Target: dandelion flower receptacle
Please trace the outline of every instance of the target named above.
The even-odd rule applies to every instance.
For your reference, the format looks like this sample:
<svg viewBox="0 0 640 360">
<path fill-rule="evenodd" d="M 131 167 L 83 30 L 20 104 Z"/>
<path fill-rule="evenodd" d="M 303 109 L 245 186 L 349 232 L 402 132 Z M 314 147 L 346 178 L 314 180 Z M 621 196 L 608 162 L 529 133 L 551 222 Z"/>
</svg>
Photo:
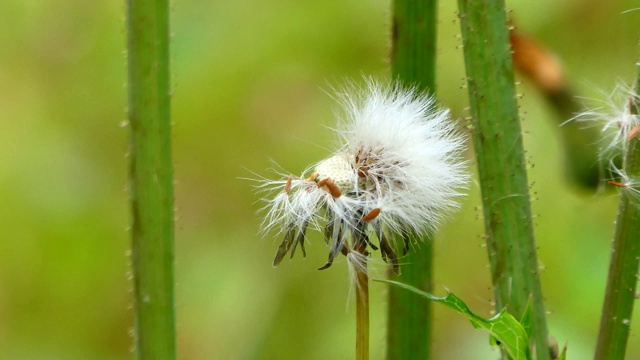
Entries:
<svg viewBox="0 0 640 360">
<path fill-rule="evenodd" d="M 304 256 L 307 228 L 323 231 L 325 240 L 329 247 L 328 262 L 319 269 L 329 268 L 338 254 L 344 254 L 350 262 L 366 261 L 370 250 L 380 250 L 383 259 L 399 273 L 398 255 L 394 245 L 395 239 L 404 239 L 404 252 L 409 250 L 409 238 L 433 231 L 450 210 L 457 207 L 457 199 L 467 182 L 466 166 L 461 157 L 465 141 L 449 117 L 449 111 L 437 106 L 433 98 L 395 84 L 381 84 L 369 79 L 364 88 L 350 86 L 336 96 L 342 106 L 336 133 L 339 138 L 339 148 L 334 154 L 310 167 L 299 177 L 285 176 L 280 180 L 264 180 L 259 187 L 272 193 L 267 199 L 267 214 L 262 226 L 264 231 L 277 230 L 284 238 L 272 263 L 276 267 L 288 253 L 292 258 L 298 245 Z M 366 257 L 351 255 L 354 251 Z"/>
</svg>

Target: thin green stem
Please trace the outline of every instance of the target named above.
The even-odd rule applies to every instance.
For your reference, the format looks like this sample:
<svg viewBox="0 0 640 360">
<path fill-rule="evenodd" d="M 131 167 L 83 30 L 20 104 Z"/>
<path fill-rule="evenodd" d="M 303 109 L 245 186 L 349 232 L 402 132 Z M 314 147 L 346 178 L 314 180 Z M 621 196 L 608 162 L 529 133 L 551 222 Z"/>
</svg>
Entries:
<svg viewBox="0 0 640 360">
<path fill-rule="evenodd" d="M 595 359 L 624 359 L 628 341 L 632 314 L 637 295 L 638 272 L 640 265 L 640 214 L 640 199 L 637 187 L 637 181 L 640 177 L 640 138 L 636 137 L 626 144 L 626 150 L 623 156 L 623 166 L 622 173 L 633 182 L 621 188 L 617 219 L 610 267 L 601 319 Z M 633 97 L 629 104 L 633 113 L 638 115 L 640 108 L 640 99 Z M 636 92 L 640 87 L 640 71 L 635 86 Z"/>
<path fill-rule="evenodd" d="M 512 60 L 510 52 L 507 22 L 503 0 L 490 1 L 482 0 L 458 0 L 472 119 L 473 137 L 481 189 L 487 246 L 490 260 L 497 310 L 505 308 L 517 318 L 522 318 L 528 303 L 532 299 L 532 329 L 531 340 L 536 359 L 549 359 L 546 318 L 538 272 L 538 265 L 532 225 L 529 191 L 519 117 L 517 109 Z"/>
<path fill-rule="evenodd" d="M 356 305 L 356 314 L 357 318 L 356 323 L 356 360 L 369 360 L 369 333 L 370 329 L 369 324 L 369 296 L 368 275 L 365 261 L 363 265 L 364 269 L 358 269 L 357 276 Z"/>
<path fill-rule="evenodd" d="M 391 53 L 393 77 L 407 86 L 412 86 L 435 93 L 435 80 L 437 5 L 437 0 L 393 0 L 392 49 Z M 425 302 L 400 288 L 390 287 L 389 294 L 387 336 L 387 359 L 428 359 L 431 347 L 431 330 L 432 326 L 431 303 Z M 401 278 L 391 274 L 390 279 L 401 281 L 427 292 L 432 292 L 433 260 L 432 239 L 426 237 L 416 248 L 414 253 L 408 255 L 403 261 L 411 265 L 403 268 Z"/>
<path fill-rule="evenodd" d="M 128 56 L 128 119 L 130 131 L 130 142 L 129 175 L 132 218 L 132 260 L 134 281 L 135 353 L 137 359 L 176 359 L 174 299 L 173 244 L 174 229 L 172 164 L 171 155 L 169 80 L 169 16 L 167 0 L 127 0 Z"/>
</svg>

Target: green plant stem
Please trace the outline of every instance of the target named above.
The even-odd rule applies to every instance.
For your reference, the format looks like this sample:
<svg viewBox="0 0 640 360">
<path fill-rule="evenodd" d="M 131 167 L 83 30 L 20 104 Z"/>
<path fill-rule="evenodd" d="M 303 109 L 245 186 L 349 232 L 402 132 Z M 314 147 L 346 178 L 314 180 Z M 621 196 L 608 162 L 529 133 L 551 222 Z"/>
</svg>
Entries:
<svg viewBox="0 0 640 360">
<path fill-rule="evenodd" d="M 356 360 L 369 360 L 369 334 L 370 330 L 369 323 L 369 292 L 368 275 L 365 262 L 363 265 L 365 269 L 360 269 L 357 273 L 356 306 L 356 314 L 357 318 L 356 323 Z"/>
<path fill-rule="evenodd" d="M 408 85 L 415 86 L 420 89 L 435 93 L 435 76 L 437 33 L 437 0 L 393 0 L 392 46 L 391 52 L 392 68 L 393 77 Z"/>
<path fill-rule="evenodd" d="M 411 293 L 395 287 L 389 287 L 387 338 L 387 351 L 386 358 L 390 360 L 395 359 L 411 359 L 411 353 L 421 354 L 416 359 L 428 359 L 431 347 L 432 319 L 432 310 L 430 302 L 418 301 L 411 298 Z M 410 252 L 401 260 L 408 265 L 402 268 L 402 276 L 397 276 L 390 271 L 389 278 L 412 286 L 424 291 L 432 291 L 433 287 L 432 279 L 433 267 L 433 253 L 432 240 L 427 238 L 416 247 L 414 252 Z"/>
<path fill-rule="evenodd" d="M 611 260 L 601 319 L 595 359 L 624 359 L 626 351 L 636 294 L 640 263 L 640 198 L 636 189 L 626 188 L 621 188 Z M 636 138 L 627 143 L 627 148 L 623 156 L 623 172 L 631 179 L 640 179 L 640 137 Z M 637 115 L 640 108 L 640 102 L 638 98 L 634 98 L 631 107 L 632 111 Z M 640 71 L 634 88 L 638 91 L 640 84 Z"/>
<path fill-rule="evenodd" d="M 392 45 L 391 56 L 393 77 L 405 85 L 434 93 L 435 87 L 436 38 L 437 22 L 437 0 L 393 0 Z M 387 359 L 428 359 L 431 347 L 431 329 L 432 325 L 431 304 L 420 299 L 401 289 L 392 287 L 389 292 L 387 336 Z M 390 275 L 391 279 L 398 280 L 427 292 L 432 292 L 433 261 L 432 238 L 425 238 L 415 248 L 415 252 L 408 255 L 402 260 L 410 265 L 403 268 L 401 277 Z"/>
<path fill-rule="evenodd" d="M 529 191 L 517 104 L 504 1 L 468 0 L 458 0 L 472 119 L 473 137 L 481 189 L 487 246 L 490 260 L 497 310 L 505 308 L 518 319 L 522 317 L 530 299 L 532 299 L 532 332 L 530 336 L 536 359 L 549 359 L 546 318 L 538 272 L 538 265 L 532 225 Z"/>
<path fill-rule="evenodd" d="M 174 306 L 173 241 L 174 232 L 173 191 L 170 126 L 169 37 L 169 23 L 168 0 L 127 0 L 128 61 L 128 118 L 130 133 L 129 183 L 132 218 L 132 260 L 134 283 L 135 358 L 160 360 L 176 358 Z"/>
</svg>

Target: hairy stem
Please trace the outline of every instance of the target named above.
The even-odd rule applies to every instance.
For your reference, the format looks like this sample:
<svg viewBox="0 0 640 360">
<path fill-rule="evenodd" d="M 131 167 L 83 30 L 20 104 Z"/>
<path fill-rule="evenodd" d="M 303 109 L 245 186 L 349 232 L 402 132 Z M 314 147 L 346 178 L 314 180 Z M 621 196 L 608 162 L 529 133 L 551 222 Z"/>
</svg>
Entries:
<svg viewBox="0 0 640 360">
<path fill-rule="evenodd" d="M 129 185 L 132 216 L 132 260 L 134 281 L 135 353 L 137 359 L 176 359 L 174 307 L 173 240 L 174 229 L 172 164 L 171 159 L 169 80 L 169 27 L 168 0 L 127 0 L 128 63 L 128 119 L 130 131 Z"/>
<path fill-rule="evenodd" d="M 522 318 L 528 303 L 532 298 L 532 332 L 530 341 L 537 360 L 549 359 L 546 318 L 538 272 L 538 265 L 532 225 L 529 191 L 519 117 L 517 108 L 512 61 L 510 51 L 506 16 L 503 0 L 490 1 L 482 0 L 458 0 L 472 119 L 473 137 L 481 189 L 487 246 L 489 254 L 497 311 L 505 308 L 517 318 Z"/>
<path fill-rule="evenodd" d="M 391 55 L 393 77 L 408 86 L 414 86 L 421 90 L 435 92 L 435 77 L 437 6 L 437 0 L 393 0 L 392 46 Z M 395 287 L 390 287 L 389 294 L 387 336 L 387 359 L 429 359 L 432 320 L 431 303 L 422 301 L 410 293 Z M 414 253 L 408 255 L 403 261 L 411 265 L 403 268 L 401 277 L 390 275 L 391 279 L 398 280 L 427 292 L 432 292 L 432 275 L 433 264 L 432 239 L 426 238 L 416 248 Z"/>
<path fill-rule="evenodd" d="M 611 260 L 601 319 L 595 359 L 624 359 L 628 341 L 633 309 L 637 296 L 638 271 L 640 266 L 640 215 L 640 199 L 636 189 L 626 188 L 621 188 Z M 632 180 L 640 179 L 640 137 L 636 138 L 628 142 L 623 158 L 623 173 Z M 640 100 L 635 96 L 630 102 L 631 110 L 634 114 L 639 114 Z M 640 71 L 635 86 L 636 92 L 640 87 Z"/>
</svg>

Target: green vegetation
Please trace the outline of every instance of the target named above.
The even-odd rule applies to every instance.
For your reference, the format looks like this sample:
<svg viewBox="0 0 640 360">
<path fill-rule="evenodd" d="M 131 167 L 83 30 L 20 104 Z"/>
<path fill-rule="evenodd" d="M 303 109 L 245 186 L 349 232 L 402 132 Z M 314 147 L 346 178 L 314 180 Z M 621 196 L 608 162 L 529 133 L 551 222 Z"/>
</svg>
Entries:
<svg viewBox="0 0 640 360">
<path fill-rule="evenodd" d="M 445 297 L 437 297 L 402 283 L 384 280 L 377 280 L 411 292 L 431 301 L 439 303 L 448 307 L 467 318 L 475 328 L 483 328 L 489 331 L 492 337 L 494 344 L 499 345 L 502 350 L 508 355 L 510 359 L 519 360 L 527 360 L 531 358 L 528 346 L 528 336 L 527 332 L 522 324 L 510 314 L 505 311 L 500 312 L 490 319 L 486 319 L 473 313 L 464 302 L 452 293 L 448 293 Z"/>
<path fill-rule="evenodd" d="M 178 357 L 182 359 L 343 359 L 353 358 L 355 325 L 345 261 L 337 261 L 328 271 L 315 271 L 327 261 L 322 235 L 312 234 L 309 239 L 307 259 L 286 260 L 275 270 L 269 266 L 280 240 L 256 236 L 261 217 L 255 213 L 262 205 L 245 177 L 270 176 L 268 159 L 278 159 L 280 168 L 297 173 L 332 150 L 333 101 L 324 91 L 346 79 L 360 79 L 363 73 L 384 78 L 390 73 L 391 4 L 386 2 L 332 0 L 321 2 L 176 2 L 171 10 L 172 118 L 175 194 L 175 286 Z M 130 212 L 127 171 L 130 128 L 121 127 L 127 106 L 126 24 L 124 2 L 1 1 L 0 95 L 0 184 L 2 236 L 0 250 L 0 353 L 8 359 L 124 359 L 132 357 L 133 281 L 129 280 Z M 564 178 L 563 146 L 553 111 L 527 79 L 516 78 L 521 116 L 538 254 L 550 332 L 561 344 L 568 340 L 570 359 L 593 358 L 611 251 L 611 238 L 619 197 L 579 192 Z M 554 50 L 561 59 L 577 95 L 600 99 L 599 89 L 608 93 L 618 79 L 633 79 L 635 72 L 638 12 L 620 13 L 638 5 L 635 0 L 574 2 L 542 1 L 515 1 L 508 4 L 517 27 Z M 482 318 L 491 318 L 493 296 L 484 238 L 479 185 L 473 184 L 460 212 L 446 222 L 433 240 L 433 295 L 442 296 L 446 286 Z M 437 87 L 439 100 L 460 119 L 470 116 L 456 2 L 438 3 Z M 434 305 L 431 353 L 434 359 L 496 359 L 500 354 L 488 344 L 488 333 L 470 327 L 468 320 L 443 306 Z M 387 286 L 370 286 L 370 359 L 385 359 Z M 384 278 L 386 268 L 376 256 L 369 267 L 371 277 Z M 626 358 L 640 358 L 640 341 L 629 341 Z M 633 340 L 640 320 L 636 310 L 629 329 Z M 403 275 L 412 260 L 402 258 Z"/>
</svg>

